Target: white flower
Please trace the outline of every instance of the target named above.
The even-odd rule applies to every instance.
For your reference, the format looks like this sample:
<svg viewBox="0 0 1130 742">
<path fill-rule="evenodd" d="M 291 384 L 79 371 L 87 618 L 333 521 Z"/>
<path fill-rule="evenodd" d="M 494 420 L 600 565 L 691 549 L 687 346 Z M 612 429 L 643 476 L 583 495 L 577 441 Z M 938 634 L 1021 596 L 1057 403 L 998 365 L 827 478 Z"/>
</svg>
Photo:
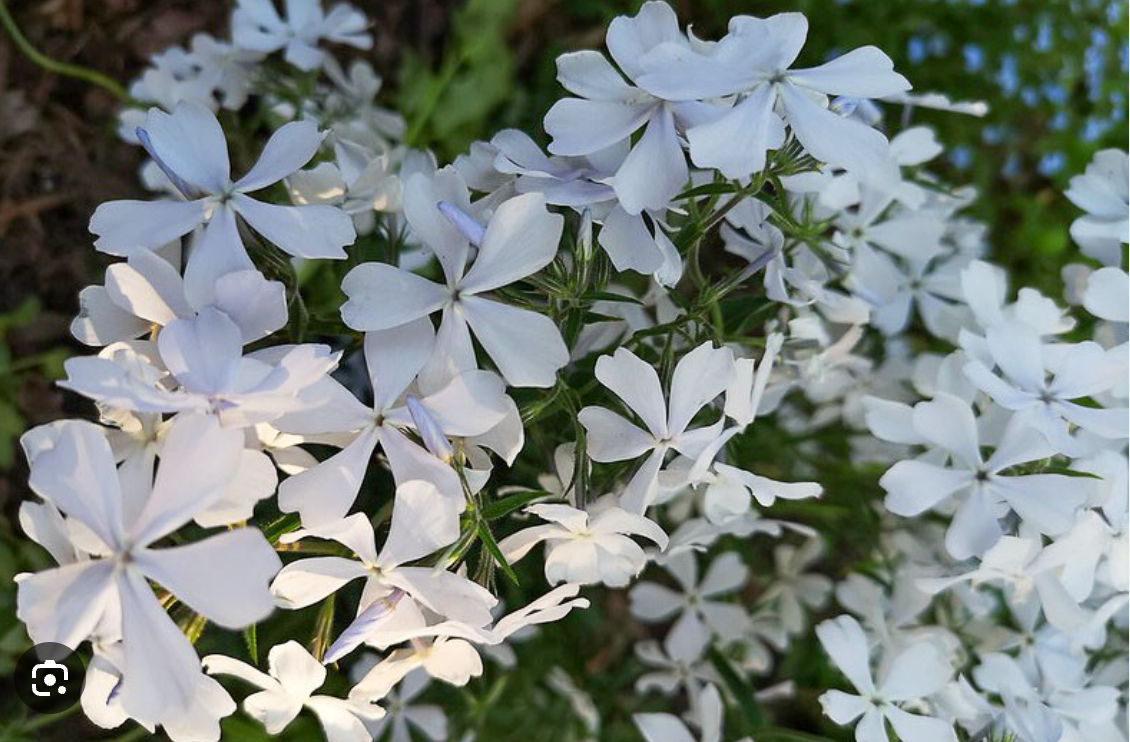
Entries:
<svg viewBox="0 0 1130 742">
<path fill-rule="evenodd" d="M 668 697 L 676 694 L 682 688 L 689 698 L 696 696 L 704 681 L 716 681 L 716 673 L 710 663 L 703 656 L 710 637 L 704 633 L 681 632 L 669 631 L 661 644 L 653 639 L 635 644 L 634 654 L 645 665 L 651 668 L 636 680 L 635 688 L 640 694 L 656 689 Z"/>
<path fill-rule="evenodd" d="M 422 668 L 428 676 L 456 686 L 466 685 L 472 678 L 481 676 L 483 672 L 482 660 L 472 643 L 464 639 L 441 636 L 429 641 L 414 640 L 411 646 L 394 650 L 368 672 L 350 692 L 350 697 L 362 701 L 373 701 L 386 698 L 393 688 L 412 672 Z"/>
<path fill-rule="evenodd" d="M 778 101 L 795 136 L 814 158 L 861 174 L 881 169 L 889 155 L 886 138 L 874 129 L 828 110 L 822 103 L 829 94 L 871 99 L 909 90 L 907 79 L 893 71 L 891 59 L 875 47 L 861 47 L 815 68 L 790 70 L 807 37 L 808 21 L 799 13 L 782 13 L 766 19 L 739 15 L 730 20 L 729 33 L 718 43 L 703 50 L 671 43 L 658 44 L 644 60 L 638 84 L 652 94 L 674 100 L 701 100 L 738 94 L 735 105 L 686 130 L 693 160 L 701 168 L 717 168 L 730 179 L 744 177 L 764 169 L 766 150 L 779 148 L 784 140 L 784 123 L 775 111 Z"/>
<path fill-rule="evenodd" d="M 1031 527 L 1042 533 L 1056 535 L 1071 528 L 1076 510 L 1084 503 L 1087 492 L 1085 480 L 1075 480 L 1063 474 L 1045 473 L 1011 476 L 1002 473 L 1017 465 L 1046 458 L 1052 453 L 1043 436 L 1017 415 L 1011 420 L 991 456 L 986 461 L 981 454 L 981 443 L 976 421 L 968 403 L 950 394 L 939 392 L 933 400 L 915 405 L 913 413 L 913 428 L 924 441 L 945 453 L 952 460 L 949 467 L 918 459 L 898 462 L 882 476 L 879 483 L 887 493 L 886 508 L 896 514 L 911 518 L 937 506 L 955 495 L 962 497 L 946 536 L 946 547 L 958 560 L 982 554 L 996 543 L 1003 533 L 998 521 L 1003 506 L 1015 512 Z"/>
<path fill-rule="evenodd" d="M 1088 277 L 1082 298 L 1082 305 L 1092 314 L 1100 318 L 1113 322 L 1125 323 L 1130 322 L 1130 277 L 1125 270 L 1114 267 L 1105 267 L 1091 273 Z"/>
<path fill-rule="evenodd" d="M 268 673 L 264 673 L 252 666 L 233 658 L 221 655 L 209 655 L 202 659 L 203 669 L 209 674 L 234 676 L 261 689 L 244 700 L 244 710 L 263 725 L 268 734 L 278 735 L 295 719 L 304 707 L 310 709 L 318 719 L 329 742 L 368 742 L 373 738 L 365 724 L 376 722 L 385 715 L 385 710 L 378 705 L 355 700 L 313 694 L 326 680 L 326 668 L 299 643 L 292 640 L 272 647 L 268 655 Z"/>
<path fill-rule="evenodd" d="M 987 330 L 988 352 L 1003 376 L 994 374 L 986 364 L 976 359 L 969 360 L 964 372 L 976 386 L 993 398 L 994 402 L 1017 413 L 1030 425 L 1039 430 L 1059 452 L 1074 456 L 1080 452 L 1080 445 L 1068 432 L 1069 422 L 1102 438 L 1123 440 L 1129 434 L 1127 408 L 1095 408 L 1073 401 L 1112 390 L 1127 374 L 1126 362 L 1115 353 L 1109 353 L 1096 343 L 1087 341 L 1061 347 L 1053 353 L 1043 345 L 1037 331 L 1019 321 L 992 327 Z M 1047 378 L 1051 369 L 1052 379 Z"/>
<path fill-rule="evenodd" d="M 420 478 L 432 482 L 444 498 L 436 502 L 433 517 L 444 522 L 443 531 L 458 533 L 458 516 L 465 507 L 465 496 L 458 476 L 449 464 L 411 441 L 402 431 L 416 426 L 405 399 L 411 399 L 428 413 L 444 436 L 479 436 L 503 421 L 508 411 L 501 378 L 490 372 L 475 370 L 461 372 L 439 389 L 418 399 L 405 396 L 414 380 L 431 355 L 435 344 L 432 323 L 422 318 L 393 329 L 366 333 L 363 350 L 374 398 L 372 407 L 361 403 L 331 376 L 305 390 L 302 396 L 315 402 L 307 409 L 286 415 L 273 423 L 281 431 L 306 435 L 335 433 L 343 446 L 340 452 L 309 469 L 285 480 L 279 488 L 279 508 L 288 512 L 299 512 L 304 525 L 310 527 L 344 518 L 354 502 L 375 449 L 380 443 L 398 483 Z"/>
<path fill-rule="evenodd" d="M 1080 656 L 1066 662 L 1051 654 L 1060 652 L 1054 648 L 1042 661 L 1026 667 L 1011 656 L 995 652 L 983 654 L 973 673 L 974 679 L 984 692 L 995 694 L 1006 700 L 1006 719 L 1024 722 L 1024 731 L 1031 733 L 1029 725 L 1040 727 L 1062 726 L 1062 736 L 1054 739 L 1073 740 L 1116 740 L 1122 735 L 1116 721 L 1121 715 L 1118 689 L 1092 680 L 1085 669 L 1085 658 Z M 1019 716 L 1016 711 L 1041 707 L 1055 715 L 1059 724 L 1030 713 Z"/>
<path fill-rule="evenodd" d="M 693 111 L 677 102 L 691 99 L 684 96 L 655 96 L 626 81 L 600 52 L 580 50 L 557 58 L 558 80 L 570 92 L 580 97 L 560 99 L 545 116 L 544 128 L 553 139 L 549 146 L 550 153 L 569 156 L 592 155 L 626 143 L 641 126 L 645 131 L 616 168 L 610 182 L 626 215 L 635 216 L 646 210 L 664 210 L 688 180 L 688 169 L 676 125 L 693 119 Z M 605 39 L 610 53 L 625 76 L 636 82 L 645 72 L 650 50 L 667 45 L 685 48 L 690 43 L 680 31 L 675 13 L 665 2 L 645 2 L 635 17 L 617 16 L 609 26 Z"/>
<path fill-rule="evenodd" d="M 936 337 L 951 337 L 956 329 L 956 322 L 951 320 L 948 328 L 944 322 L 949 319 L 953 301 L 961 300 L 960 272 L 966 259 L 959 258 L 942 262 L 906 261 L 901 265 L 891 258 L 865 246 L 855 248 L 851 274 L 846 283 L 852 293 L 873 305 L 871 323 L 886 336 L 896 335 L 904 331 L 910 323 L 915 306 L 927 330 Z"/>
<path fill-rule="evenodd" d="M 281 539 L 286 544 L 310 537 L 334 540 L 348 547 L 357 557 L 322 556 L 299 559 L 285 566 L 272 582 L 271 591 L 280 607 L 298 609 L 322 600 L 356 579 L 365 578 L 365 588 L 354 621 L 339 637 L 326 653 L 326 662 L 335 661 L 363 642 L 372 641 L 376 632 L 402 614 L 419 615 L 420 606 L 442 616 L 476 627 L 486 627 L 492 620 L 490 610 L 498 601 L 491 593 L 468 579 L 452 572 L 427 566 L 410 566 L 406 564 L 429 554 L 453 540 L 459 534 L 436 530 L 445 526 L 442 522 L 438 526 L 429 516 L 437 497 L 434 485 L 416 479 L 398 487 L 390 532 L 379 553 L 376 548 L 373 528 L 366 515 L 357 513 L 335 522 L 289 533 Z"/>
<path fill-rule="evenodd" d="M 430 684 L 430 678 L 426 671 L 416 670 L 407 675 L 396 690 L 390 691 L 386 696 L 386 715 L 371 727 L 374 738 L 380 738 L 386 726 L 391 724 L 390 742 L 412 742 L 412 729 L 435 742 L 442 742 L 448 738 L 448 720 L 441 705 L 413 703 L 416 699 Z"/>
<path fill-rule="evenodd" d="M 104 346 L 115 342 L 134 339 L 164 326 L 175 319 L 193 319 L 201 306 L 190 301 L 186 295 L 183 280 L 175 267 L 154 252 L 138 251 L 131 254 L 127 262 L 108 266 L 104 286 L 89 286 L 80 293 L 80 314 L 71 324 L 72 335 L 87 345 Z M 284 327 L 288 319 L 285 288 L 280 282 L 268 280 L 256 270 L 240 270 L 217 277 L 211 304 L 238 325 L 245 345 L 265 337 Z"/>
<path fill-rule="evenodd" d="M 925 209 L 913 210 L 890 206 L 893 200 L 890 195 L 865 188 L 859 207 L 850 211 L 841 211 L 836 214 L 835 223 L 837 230 L 834 239 L 834 243 L 850 248 L 853 252 L 865 247 L 875 248 L 916 263 L 925 264 L 941 253 L 946 226 L 945 216 Z"/>
<path fill-rule="evenodd" d="M 655 369 L 626 348 L 620 348 L 611 356 L 601 356 L 596 363 L 596 378 L 619 397 L 644 423 L 646 431 L 606 408 L 591 406 L 582 409 L 578 416 L 587 433 L 587 451 L 595 462 L 610 462 L 635 459 L 648 452 L 648 458 L 635 474 L 621 497 L 622 506 L 632 512 L 642 513 L 656 498 L 658 473 L 668 451 L 673 450 L 692 459 L 696 458 L 721 434 L 721 419 L 715 425 L 687 430 L 692 418 L 726 388 L 734 371 L 734 360 L 729 348 L 715 348 L 708 341 L 685 355 L 675 367 L 667 402 Z"/>
<path fill-rule="evenodd" d="M 1001 268 L 980 260 L 974 260 L 962 270 L 961 282 L 965 301 L 972 313 L 974 322 L 984 329 L 1020 323 L 1030 326 L 1040 335 L 1057 335 L 1068 331 L 1075 326 L 1075 320 L 1053 301 L 1031 288 L 1020 288 L 1017 300 L 1011 304 L 1006 303 L 1008 284 L 1006 272 Z M 961 334 L 960 341 L 963 348 L 986 363 L 990 363 L 990 355 L 984 338 L 973 334 L 971 327 Z"/>
<path fill-rule="evenodd" d="M 612 587 L 624 587 L 646 564 L 646 553 L 628 536 L 635 535 L 650 539 L 662 549 L 668 544 L 666 534 L 652 521 L 614 506 L 607 506 L 591 513 L 565 505 L 543 504 L 527 507 L 527 511 L 554 524 L 529 527 L 504 539 L 498 545 L 510 563 L 522 559 L 537 543 L 548 542 L 545 563 L 546 578 L 551 583 L 563 582 L 586 584 L 602 583 Z"/>
<path fill-rule="evenodd" d="M 232 17 L 232 35 L 235 46 L 268 54 L 285 48 L 284 59 L 300 69 L 308 71 L 315 69 L 323 63 L 324 52 L 317 47 L 323 39 L 365 50 L 372 47 L 372 37 L 364 31 L 368 24 L 366 16 L 348 3 L 336 3 L 328 14 L 323 11 L 320 0 L 285 0 L 286 18 L 280 17 L 272 0 L 239 0 Z"/>
<path fill-rule="evenodd" d="M 503 617 L 491 627 L 455 620 L 447 620 L 429 625 L 423 615 L 411 604 L 394 617 L 382 633 L 379 644 L 386 646 L 410 640 L 411 646 L 395 650 L 367 672 L 351 692 L 350 697 L 372 701 L 385 698 L 394 686 L 417 668 L 422 668 L 429 676 L 460 687 L 483 673 L 483 665 L 475 645 L 497 646 L 517 632 L 529 626 L 558 620 L 575 608 L 585 608 L 590 604 L 585 598 L 576 598 L 579 588 L 578 584 L 565 584 L 556 588 L 520 609 Z"/>
<path fill-rule="evenodd" d="M 90 530 L 101 545 L 99 557 L 18 578 L 18 614 L 35 643 L 52 641 L 75 648 L 106 619 L 119 626 L 122 648 L 120 700 L 124 712 L 144 722 L 176 727 L 197 716 L 195 724 L 216 730 L 205 735 L 218 740 L 218 719 L 199 720 L 201 710 L 214 707 L 215 684 L 203 676 L 191 644 L 158 602 L 146 580 L 154 580 L 202 616 L 223 627 L 239 628 L 265 618 L 273 608 L 266 583 L 280 568 L 280 560 L 257 529 L 236 529 L 186 545 L 155 549 L 151 545 L 177 529 L 224 494 L 238 466 L 244 438 L 238 431 L 221 429 L 213 419 L 202 415 L 180 418 L 164 440 L 161 465 L 152 484 L 118 476 L 109 445 L 97 425 L 75 422 L 60 428 L 51 448 L 36 455 L 30 479 L 31 489 Z"/>
<path fill-rule="evenodd" d="M 517 174 L 513 186 L 519 192 L 539 192 L 545 196 L 547 203 L 589 213 L 601 227 L 597 239 L 618 271 L 630 270 L 652 275 L 663 285 L 675 285 L 682 273 L 681 256 L 663 229 L 661 210 L 644 210 L 637 214 L 629 214 L 620 203 L 616 190 L 611 184 L 614 174 L 629 151 L 626 147 L 616 157 L 605 151 L 585 157 L 547 157 L 527 134 L 513 129 L 500 132 L 492 138 L 490 146 L 498 152 L 491 164 L 502 172 Z"/>
<path fill-rule="evenodd" d="M 1043 547 L 1038 536 L 1003 536 L 981 558 L 980 564 L 971 571 L 951 577 L 919 579 L 918 584 L 925 592 L 936 593 L 964 581 L 971 581 L 974 585 L 1001 580 L 1010 590 L 1013 603 L 1024 603 L 1035 593 L 1048 622 L 1066 631 L 1074 631 L 1084 623 L 1086 617 L 1079 604 L 1090 592 L 1090 583 L 1070 579 L 1077 576 L 1077 571 L 1064 569 L 1073 560 L 1070 552 Z"/>
<path fill-rule="evenodd" d="M 681 719 L 673 714 L 659 713 L 642 713 L 633 715 L 633 720 L 646 742 L 695 742 L 695 738 Z M 724 707 L 720 693 L 715 685 L 707 684 L 693 701 L 697 709 L 695 722 L 700 731 L 699 742 L 720 742 L 722 735 L 722 727 Z M 744 738 L 743 742 L 753 742 L 748 738 Z"/>
<path fill-rule="evenodd" d="M 350 217 L 335 207 L 319 204 L 292 206 L 271 204 L 251 198 L 247 193 L 264 189 L 301 168 L 319 149 L 322 137 L 316 126 L 310 121 L 289 122 L 272 134 L 256 164 L 240 179 L 232 183 L 225 135 L 213 112 L 197 104 L 184 101 L 170 114 L 152 108 L 138 134 L 147 151 L 187 201 L 110 201 L 99 206 L 90 221 L 90 231 L 99 236 L 94 247 L 109 254 L 127 256 L 139 250 L 153 250 L 204 225 L 195 242 L 185 272 L 185 293 L 197 307 L 211 302 L 216 279 L 230 272 L 254 268 L 238 231 L 236 215 L 241 216 L 255 231 L 292 256 L 311 258 L 345 258 L 344 246 L 352 244 L 356 236 Z"/>
<path fill-rule="evenodd" d="M 1128 179 L 1130 175 L 1127 152 L 1114 149 L 1098 151 L 1083 175 L 1073 176 L 1065 194 L 1074 204 L 1088 213 L 1074 220 L 1070 228 L 1071 235 L 1084 254 L 1108 265 L 1116 267 L 1122 265 L 1123 245 L 1130 242 L 1130 204 L 1128 200 Z"/>
<path fill-rule="evenodd" d="M 725 641 L 734 641 L 743 636 L 752 625 L 748 610 L 740 605 L 719 599 L 741 589 L 748 580 L 749 571 L 736 552 L 722 552 L 711 564 L 700 582 L 698 573 L 697 558 L 693 552 L 687 551 L 671 556 L 663 565 L 675 579 L 682 591 L 677 591 L 654 582 L 642 582 L 634 586 L 629 593 L 631 614 L 641 620 L 649 622 L 665 621 L 678 614 L 678 619 L 670 630 L 673 634 L 690 637 L 684 641 L 692 641 L 713 635 Z"/>
<path fill-rule="evenodd" d="M 156 343 L 115 344 L 107 347 L 99 356 L 69 358 L 64 365 L 69 378 L 59 384 L 108 406 L 143 413 L 203 412 L 215 415 L 227 426 L 246 426 L 275 419 L 284 414 L 310 405 L 298 395 L 337 366 L 338 355 L 325 346 L 309 344 L 273 347 L 243 355 L 244 336 L 240 328 L 227 314 L 207 306 L 191 319 L 175 318 L 160 332 Z"/>
<path fill-rule="evenodd" d="M 554 259 L 563 227 L 563 217 L 548 212 L 540 194 L 527 194 L 510 199 L 498 207 L 485 229 L 469 215 L 465 186 L 453 172 L 439 172 L 433 185 L 423 175 L 410 179 L 406 194 L 406 214 L 417 235 L 438 257 L 447 282 L 442 286 L 400 268 L 382 263 L 365 263 L 351 270 L 341 285 L 349 300 L 341 308 L 343 320 L 352 328 L 367 331 L 392 329 L 443 310 L 436 353 L 450 370 L 458 371 L 476 368 L 471 336 L 472 330 L 510 385 L 548 387 L 554 384 L 556 371 L 568 362 L 568 351 L 554 322 L 547 316 L 479 296 L 533 274 Z M 465 268 L 472 244 L 479 248 L 471 269 Z M 449 190 L 452 202 L 435 196 Z M 462 232 L 445 215 L 458 222 Z"/>
<path fill-rule="evenodd" d="M 765 603 L 774 604 L 786 631 L 794 634 L 802 632 L 805 625 L 804 608 L 819 609 L 826 603 L 832 590 L 832 581 L 827 576 L 805 570 L 822 557 L 824 543 L 818 538 L 810 538 L 799 548 L 786 544 L 775 547 L 773 552 L 776 576 L 761 598 Z"/>
<path fill-rule="evenodd" d="M 820 623 L 816 630 L 822 645 L 832 660 L 859 692 L 857 696 L 836 690 L 827 691 L 819 698 L 825 714 L 837 724 L 846 725 L 860 718 L 856 731 L 857 742 L 888 742 L 885 721 L 890 723 L 899 739 L 905 742 L 956 742 L 956 736 L 951 725 L 939 719 L 907 712 L 898 705 L 931 696 L 941 690 L 952 674 L 952 669 L 933 644 L 923 642 L 914 645 L 895 656 L 877 688 L 873 680 L 870 667 L 870 646 L 867 638 L 857 621 L 848 615 Z"/>
</svg>

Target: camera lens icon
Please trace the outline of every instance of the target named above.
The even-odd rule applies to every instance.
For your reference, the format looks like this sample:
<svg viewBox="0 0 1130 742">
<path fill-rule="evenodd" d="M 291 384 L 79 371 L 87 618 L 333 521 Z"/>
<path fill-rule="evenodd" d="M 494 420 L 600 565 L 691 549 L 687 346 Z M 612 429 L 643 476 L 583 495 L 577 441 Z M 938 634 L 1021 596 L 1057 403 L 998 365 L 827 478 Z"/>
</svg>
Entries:
<svg viewBox="0 0 1130 742">
<path fill-rule="evenodd" d="M 61 683 L 67 680 L 69 673 L 67 666 L 53 660 L 49 659 L 33 666 L 31 690 L 33 694 L 39 697 L 48 697 L 54 693 L 61 695 L 66 693 L 66 686 Z M 45 687 L 42 691 L 40 685 Z"/>
<path fill-rule="evenodd" d="M 33 711 L 48 714 L 61 713 L 79 701 L 85 677 L 85 667 L 80 656 L 65 645 L 54 643 L 41 643 L 27 650 L 17 661 L 13 679 L 18 698 Z"/>
</svg>

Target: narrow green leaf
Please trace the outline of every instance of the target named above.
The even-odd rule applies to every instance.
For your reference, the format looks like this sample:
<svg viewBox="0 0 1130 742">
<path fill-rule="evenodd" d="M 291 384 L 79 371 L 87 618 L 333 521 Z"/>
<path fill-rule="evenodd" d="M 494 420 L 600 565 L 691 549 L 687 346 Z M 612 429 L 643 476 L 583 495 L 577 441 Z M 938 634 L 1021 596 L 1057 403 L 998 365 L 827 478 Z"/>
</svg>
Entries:
<svg viewBox="0 0 1130 742">
<path fill-rule="evenodd" d="M 482 516 L 488 520 L 495 520 L 503 517 L 538 499 L 546 497 L 555 497 L 554 493 L 542 490 L 530 490 L 513 494 L 485 505 L 482 509 Z"/>
<path fill-rule="evenodd" d="M 643 306 L 643 302 L 637 298 L 605 291 L 588 291 L 578 297 L 581 301 L 607 301 L 627 303 Z"/>
<path fill-rule="evenodd" d="M 1081 471 L 1061 466 L 1049 466 L 1040 470 L 1040 473 L 1058 474 L 1075 478 L 1080 478 L 1103 479 L 1103 477 L 1090 472 Z"/>
<path fill-rule="evenodd" d="M 490 531 L 485 522 L 480 522 L 477 528 L 477 532 L 484 547 L 491 555 L 500 568 L 515 585 L 519 585 L 519 581 L 516 575 L 500 549 L 493 535 Z"/>
<path fill-rule="evenodd" d="M 257 634 L 257 624 L 252 624 L 243 631 L 243 635 L 248 652 L 253 664 L 258 665 Z"/>
<path fill-rule="evenodd" d="M 709 653 L 710 660 L 738 702 L 745 722 L 743 729 L 747 731 L 758 728 L 764 725 L 765 717 L 760 705 L 755 696 L 755 689 L 735 672 L 728 661 L 716 648 L 712 647 Z M 759 733 L 758 740 L 763 739 Z"/>
<path fill-rule="evenodd" d="M 334 596 L 330 594 L 323 602 L 318 614 L 309 647 L 311 654 L 320 662 L 323 658 L 326 651 L 332 643 L 332 635 L 335 611 L 335 601 Z"/>
<path fill-rule="evenodd" d="M 735 184 L 728 182 L 710 183 L 698 186 L 687 190 L 677 195 L 674 199 L 675 201 L 691 199 L 695 199 L 706 196 L 723 195 L 736 192 L 738 188 Z"/>
</svg>

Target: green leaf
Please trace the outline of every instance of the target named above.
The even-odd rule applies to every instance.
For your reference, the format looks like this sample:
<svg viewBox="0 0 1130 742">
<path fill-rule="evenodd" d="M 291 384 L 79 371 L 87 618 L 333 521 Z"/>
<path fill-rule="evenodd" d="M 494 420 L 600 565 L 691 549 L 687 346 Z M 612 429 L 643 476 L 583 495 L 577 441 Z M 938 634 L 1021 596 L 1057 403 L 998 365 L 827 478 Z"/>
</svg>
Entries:
<svg viewBox="0 0 1130 742">
<path fill-rule="evenodd" d="M 243 631 L 243 636 L 251 659 L 253 664 L 258 665 L 257 634 L 257 624 L 252 624 Z"/>
<path fill-rule="evenodd" d="M 578 297 L 580 300 L 593 302 L 598 301 L 607 301 L 627 303 L 643 306 L 643 302 L 637 298 L 605 291 L 589 291 Z"/>
<path fill-rule="evenodd" d="M 835 742 L 827 737 L 814 735 L 808 733 L 782 729 L 770 729 L 758 731 L 757 738 L 758 742 Z"/>
<path fill-rule="evenodd" d="M 496 520 L 509 514 L 536 500 L 546 497 L 555 497 L 554 493 L 542 490 L 530 490 L 517 493 L 485 505 L 482 509 L 482 516 L 488 520 Z"/>
<path fill-rule="evenodd" d="M 519 585 L 519 581 L 517 576 L 501 551 L 493 535 L 490 531 L 485 522 L 480 521 L 477 528 L 477 533 L 484 547 L 507 576 L 515 585 Z"/>
<path fill-rule="evenodd" d="M 755 696 L 755 689 L 735 672 L 728 661 L 715 647 L 711 647 L 709 655 L 712 664 L 718 670 L 719 674 L 737 700 L 745 721 L 744 730 L 756 729 L 764 724 L 764 714 Z"/>
<path fill-rule="evenodd" d="M 691 188 L 679 194 L 675 197 L 675 201 L 691 199 L 695 199 L 706 196 L 723 195 L 734 193 L 738 190 L 738 186 L 729 182 L 722 183 L 710 183 Z"/>
<path fill-rule="evenodd" d="M 1088 478 L 1101 480 L 1104 478 L 1091 472 L 1080 471 L 1061 466 L 1049 466 L 1040 470 L 1040 473 L 1058 474 L 1075 478 Z"/>
<path fill-rule="evenodd" d="M 324 599 L 316 620 L 314 630 L 309 647 L 311 653 L 320 663 L 332 642 L 332 635 L 335 612 L 335 596 L 331 595 Z"/>
</svg>

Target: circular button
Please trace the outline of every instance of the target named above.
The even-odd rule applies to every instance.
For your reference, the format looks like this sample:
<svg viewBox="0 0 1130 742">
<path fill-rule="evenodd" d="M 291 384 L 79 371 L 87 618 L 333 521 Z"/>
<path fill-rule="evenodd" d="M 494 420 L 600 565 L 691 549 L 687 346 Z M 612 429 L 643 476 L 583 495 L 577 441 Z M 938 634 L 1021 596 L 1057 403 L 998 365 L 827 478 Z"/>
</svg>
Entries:
<svg viewBox="0 0 1130 742">
<path fill-rule="evenodd" d="M 35 645 L 22 654 L 16 664 L 14 674 L 14 685 L 18 696 L 26 706 L 38 713 L 53 714 L 67 710 L 79 700 L 86 672 L 85 666 L 80 656 L 65 645 L 49 642 Z"/>
</svg>

